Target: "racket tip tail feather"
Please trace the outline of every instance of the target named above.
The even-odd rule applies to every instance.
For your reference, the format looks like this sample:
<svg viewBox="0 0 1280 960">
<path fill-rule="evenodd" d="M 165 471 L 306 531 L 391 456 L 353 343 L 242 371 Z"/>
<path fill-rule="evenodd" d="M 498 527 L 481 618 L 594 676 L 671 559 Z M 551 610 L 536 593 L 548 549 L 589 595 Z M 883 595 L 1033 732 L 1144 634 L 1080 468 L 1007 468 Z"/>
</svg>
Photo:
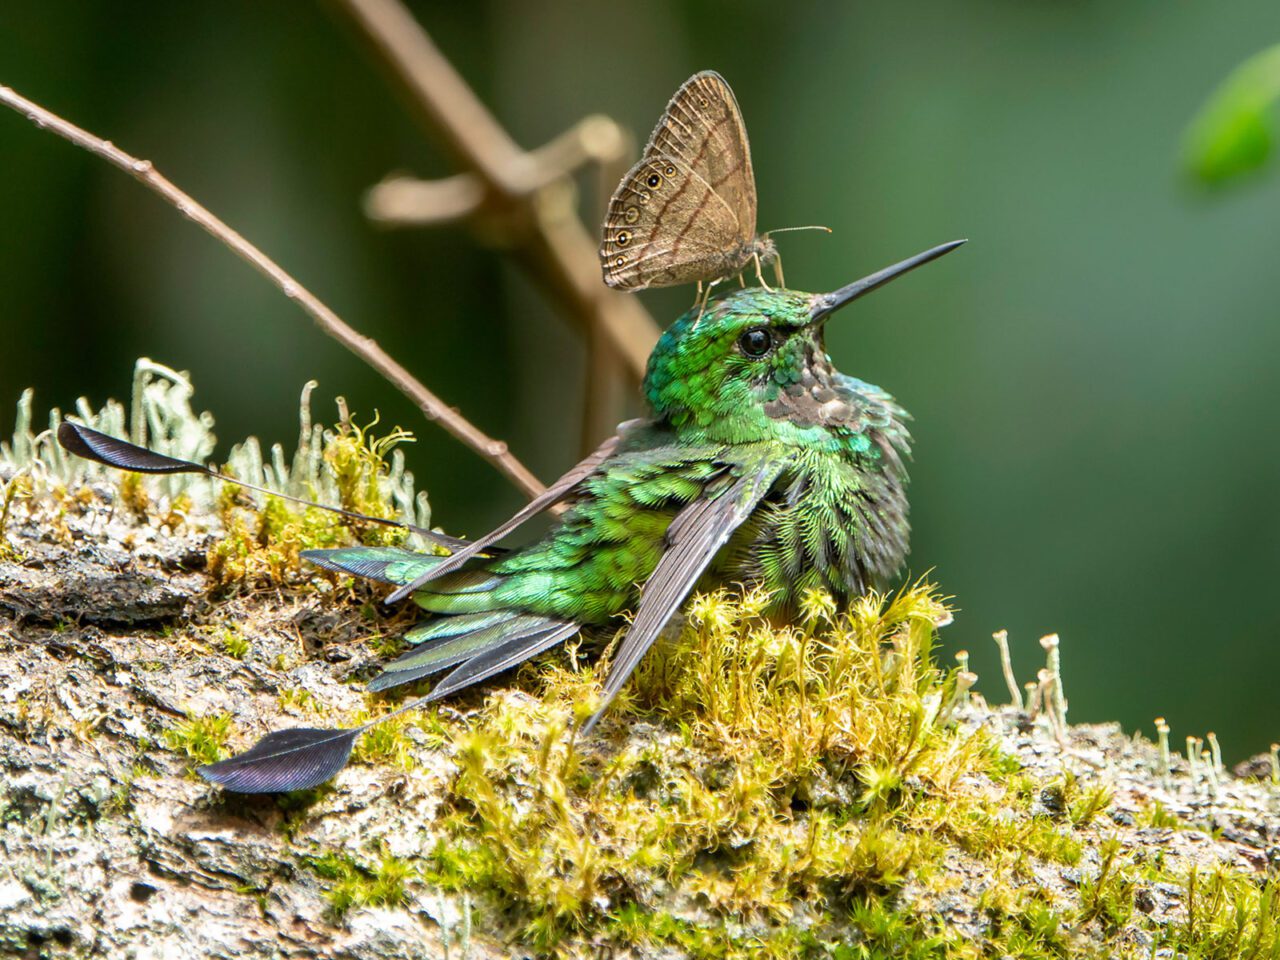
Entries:
<svg viewBox="0 0 1280 960">
<path fill-rule="evenodd" d="M 249 750 L 223 761 L 198 767 L 197 772 L 206 780 L 237 793 L 276 793 L 307 789 L 317 786 L 335 776 L 347 762 L 355 742 L 364 727 L 346 729 L 294 728 L 270 733 Z"/>
</svg>

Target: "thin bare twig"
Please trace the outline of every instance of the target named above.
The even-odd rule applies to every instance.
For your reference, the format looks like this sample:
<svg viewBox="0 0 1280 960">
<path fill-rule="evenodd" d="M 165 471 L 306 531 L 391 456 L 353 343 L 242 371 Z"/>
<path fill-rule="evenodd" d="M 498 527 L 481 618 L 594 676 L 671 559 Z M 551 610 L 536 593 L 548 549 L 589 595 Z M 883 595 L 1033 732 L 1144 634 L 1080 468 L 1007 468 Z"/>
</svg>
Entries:
<svg viewBox="0 0 1280 960">
<path fill-rule="evenodd" d="M 590 344 L 597 343 L 605 353 L 592 359 L 597 373 L 620 366 L 634 383 L 639 381 L 659 332 L 656 323 L 634 296 L 609 289 L 602 283 L 595 232 L 589 232 L 577 214 L 570 172 L 586 160 L 599 161 L 621 151 L 624 140 L 614 122 L 590 116 L 540 150 L 525 152 L 514 142 L 399 0 L 330 0 L 354 26 L 408 97 L 424 126 L 441 140 L 466 173 L 475 177 L 485 196 L 471 211 L 493 236 L 489 221 L 499 220 L 501 243 L 578 326 Z M 441 221 L 435 210 L 422 208 L 423 193 L 401 181 L 394 188 L 407 203 L 399 212 L 385 203 L 396 196 L 376 187 L 371 199 L 383 220 L 395 220 L 400 211 L 409 219 Z M 588 411 L 588 431 L 598 433 L 600 413 Z"/>
<path fill-rule="evenodd" d="M 150 161 L 138 159 L 29 100 L 5 86 L 0 86 L 0 102 L 21 114 L 41 129 L 46 129 L 113 164 L 152 190 L 274 283 L 290 299 L 296 302 L 325 332 L 380 373 L 417 405 L 428 420 L 433 421 L 488 461 L 532 499 L 546 488 L 509 450 L 505 442 L 487 436 L 417 380 L 407 370 L 383 351 L 373 339 L 358 333 L 265 254 L 158 172 Z"/>
</svg>

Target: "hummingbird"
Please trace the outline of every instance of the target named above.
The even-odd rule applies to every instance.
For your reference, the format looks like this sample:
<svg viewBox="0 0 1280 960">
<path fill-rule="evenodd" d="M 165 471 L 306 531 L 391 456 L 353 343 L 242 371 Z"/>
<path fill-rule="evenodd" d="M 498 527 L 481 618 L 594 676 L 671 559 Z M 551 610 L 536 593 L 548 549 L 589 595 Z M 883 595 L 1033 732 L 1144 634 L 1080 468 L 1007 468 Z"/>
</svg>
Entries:
<svg viewBox="0 0 1280 960">
<path fill-rule="evenodd" d="M 429 693 L 398 708 L 398 714 L 485 680 L 571 638 L 584 628 L 607 626 L 625 611 L 636 611 L 611 661 L 598 710 L 585 726 L 591 729 L 695 586 L 735 583 L 764 588 L 776 615 L 791 613 L 807 589 L 823 589 L 842 602 L 886 585 L 901 570 L 908 552 L 907 460 L 911 446 L 905 410 L 883 389 L 838 371 L 825 347 L 826 324 L 837 311 L 878 287 L 959 247 L 959 240 L 938 246 L 828 293 L 814 294 L 779 288 L 745 288 L 685 314 L 666 330 L 651 353 L 641 390 L 650 415 L 621 424 L 616 434 L 510 519 L 474 542 L 445 538 L 454 553 L 436 557 L 401 548 L 360 546 L 306 551 L 301 556 L 320 567 L 396 586 L 387 603 L 410 597 L 429 615 L 404 635 L 412 647 L 367 684 L 375 692 L 450 671 Z M 274 792 L 312 787 L 332 777 L 345 764 L 357 737 L 392 713 L 350 729 L 295 728 L 272 732 L 240 756 L 198 768 L 204 778 L 238 792 Z M 558 503 L 566 508 L 543 538 L 509 552 L 496 545 L 529 519 Z M 63 441 L 72 451 L 104 460 L 104 450 L 76 426 L 79 447 Z"/>
</svg>

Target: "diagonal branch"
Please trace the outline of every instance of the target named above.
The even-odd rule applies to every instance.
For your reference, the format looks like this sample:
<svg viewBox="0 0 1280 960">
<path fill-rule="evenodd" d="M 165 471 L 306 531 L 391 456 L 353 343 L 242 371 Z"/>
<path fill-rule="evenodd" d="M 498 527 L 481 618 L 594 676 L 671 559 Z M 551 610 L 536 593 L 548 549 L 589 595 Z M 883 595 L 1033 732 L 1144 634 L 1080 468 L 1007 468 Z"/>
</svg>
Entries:
<svg viewBox="0 0 1280 960">
<path fill-rule="evenodd" d="M 156 193 L 274 283 L 289 298 L 297 303 L 325 332 L 380 373 L 417 405 L 427 419 L 436 423 L 487 460 L 532 499 L 546 488 L 509 450 L 506 443 L 486 435 L 417 380 L 406 369 L 382 350 L 374 340 L 357 332 L 265 254 L 158 172 L 150 161 L 138 159 L 25 98 L 6 86 L 0 86 L 0 102 L 39 126 L 104 159 L 129 174 Z"/>
</svg>

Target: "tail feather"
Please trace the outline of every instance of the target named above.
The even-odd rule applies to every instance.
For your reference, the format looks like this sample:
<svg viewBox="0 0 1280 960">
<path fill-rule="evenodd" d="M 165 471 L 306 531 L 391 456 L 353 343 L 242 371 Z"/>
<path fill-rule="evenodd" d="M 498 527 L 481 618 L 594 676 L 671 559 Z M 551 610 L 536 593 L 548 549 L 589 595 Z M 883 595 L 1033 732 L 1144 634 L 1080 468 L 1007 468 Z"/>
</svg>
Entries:
<svg viewBox="0 0 1280 960">
<path fill-rule="evenodd" d="M 415 646 L 439 639 L 477 631 L 487 627 L 505 623 L 518 615 L 518 611 L 506 610 L 497 610 L 485 612 L 432 617 L 419 623 L 406 632 L 403 638 L 406 642 Z"/>
<path fill-rule="evenodd" d="M 505 578 L 482 568 L 455 571 L 426 585 L 414 595 L 418 603 L 440 614 L 412 628 L 404 638 L 417 646 L 383 667 L 383 672 L 368 683 L 368 690 L 378 692 L 454 668 L 428 696 L 433 701 L 514 666 L 571 637 L 580 628 L 576 622 L 510 609 L 484 609 L 496 600 L 490 594 Z M 301 556 L 320 567 L 395 585 L 409 584 L 447 559 L 397 548 L 354 547 L 305 551 Z"/>
<path fill-rule="evenodd" d="M 432 700 L 439 699 L 519 664 L 569 638 L 581 628 L 576 623 L 560 621 L 547 621 L 547 625 L 543 630 L 513 638 L 465 662 L 440 682 L 430 695 Z"/>
<path fill-rule="evenodd" d="M 392 547 L 350 547 L 346 548 L 306 550 L 299 554 L 302 558 L 324 569 L 346 573 L 383 583 L 397 585 L 410 583 L 420 575 L 441 563 L 445 558 Z"/>
<path fill-rule="evenodd" d="M 462 627 L 451 635 L 442 635 L 408 652 L 385 666 L 382 673 L 369 682 L 368 689 L 376 692 L 426 677 L 448 668 L 482 659 L 494 651 L 522 644 L 538 645 L 548 634 L 568 628 L 570 633 L 577 629 L 576 625 L 560 620 L 510 611 L 500 619 L 481 616 L 467 616 Z M 518 659 L 524 659 L 546 647 L 537 647 Z M 463 619 L 450 617 L 443 621 Z M 550 646 L 556 641 L 552 640 L 545 645 Z"/>
</svg>

